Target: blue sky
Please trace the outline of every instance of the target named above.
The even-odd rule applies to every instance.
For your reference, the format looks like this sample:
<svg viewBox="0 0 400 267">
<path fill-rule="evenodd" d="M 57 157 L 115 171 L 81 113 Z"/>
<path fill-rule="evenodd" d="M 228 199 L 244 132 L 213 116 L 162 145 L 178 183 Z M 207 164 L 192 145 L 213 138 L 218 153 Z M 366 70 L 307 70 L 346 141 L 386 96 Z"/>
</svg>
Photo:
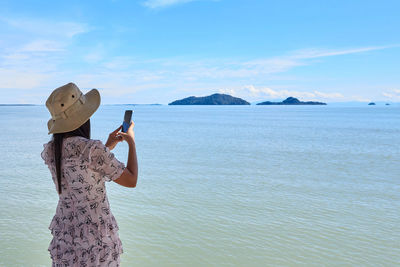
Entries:
<svg viewBox="0 0 400 267">
<path fill-rule="evenodd" d="M 43 104 L 53 89 L 71 81 L 75 82 L 84 92 L 92 88 L 99 88 L 103 103 L 168 103 L 176 99 L 193 95 L 202 96 L 217 92 L 231 94 L 251 101 L 274 100 L 294 96 L 304 100 L 319 100 L 329 102 L 356 101 L 400 101 L 400 1 L 337 1 L 197 0 L 150 0 L 132 1 L 124 0 L 102 1 L 7 1 L 1 0 L 0 8 L 0 103 L 28 103 Z"/>
</svg>

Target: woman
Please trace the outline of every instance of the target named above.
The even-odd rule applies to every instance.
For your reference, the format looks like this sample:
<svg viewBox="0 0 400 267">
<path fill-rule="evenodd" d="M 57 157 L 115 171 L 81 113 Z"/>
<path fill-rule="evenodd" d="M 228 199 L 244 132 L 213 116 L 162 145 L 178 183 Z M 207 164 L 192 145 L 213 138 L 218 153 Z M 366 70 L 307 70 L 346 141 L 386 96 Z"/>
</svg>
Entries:
<svg viewBox="0 0 400 267">
<path fill-rule="evenodd" d="M 100 104 L 100 94 L 95 88 L 84 95 L 75 84 L 70 83 L 54 90 L 47 100 L 46 105 L 52 117 L 48 122 L 49 134 L 53 134 L 52 140 L 45 145 L 41 156 L 49 168 L 59 196 L 59 200 L 56 212 L 49 226 L 53 237 L 48 249 L 52 259 L 53 266 L 120 266 L 120 254 L 124 252 L 118 234 L 118 225 L 110 209 L 105 188 L 105 181 L 113 181 L 125 187 L 135 187 L 137 182 L 138 169 L 133 127 L 133 121 L 126 133 L 120 132 L 121 126 L 110 134 L 105 145 L 100 141 L 90 139 L 90 116 L 96 111 Z M 129 153 L 126 166 L 115 158 L 111 150 L 124 139 L 129 145 Z"/>
</svg>

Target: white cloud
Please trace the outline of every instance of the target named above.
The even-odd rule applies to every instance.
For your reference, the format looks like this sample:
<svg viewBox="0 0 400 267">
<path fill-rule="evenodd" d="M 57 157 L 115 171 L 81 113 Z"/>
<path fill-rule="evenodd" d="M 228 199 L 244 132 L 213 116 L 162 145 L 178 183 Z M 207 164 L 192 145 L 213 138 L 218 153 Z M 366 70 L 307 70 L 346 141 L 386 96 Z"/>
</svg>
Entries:
<svg viewBox="0 0 400 267">
<path fill-rule="evenodd" d="M 358 95 L 354 95 L 350 97 L 350 100 L 360 102 L 370 102 L 373 101 L 369 98 L 368 98 L 361 96 Z"/>
<path fill-rule="evenodd" d="M 304 63 L 290 57 L 280 56 L 282 57 L 276 57 L 272 58 L 255 60 L 246 62 L 242 65 L 247 66 L 253 68 L 261 69 L 264 73 L 270 73 L 283 72 L 288 70 L 294 67 L 305 65 Z"/>
<path fill-rule="evenodd" d="M 169 59 L 160 60 L 156 63 L 165 68 L 171 76 L 171 71 L 176 70 L 173 75 L 182 79 L 194 81 L 205 79 L 213 79 L 217 80 L 224 79 L 240 79 L 262 77 L 268 75 L 286 72 L 297 67 L 314 64 L 310 59 L 334 56 L 346 55 L 384 49 L 389 48 L 394 46 L 379 46 L 374 47 L 363 47 L 351 49 L 335 50 L 326 50 L 310 49 L 300 50 L 280 56 L 250 60 L 240 61 L 236 60 L 213 59 L 197 61 L 192 61 L 184 59 L 179 60 Z"/>
<path fill-rule="evenodd" d="M 324 57 L 336 56 L 352 54 L 361 53 L 370 51 L 381 50 L 389 48 L 397 47 L 400 45 L 392 45 L 388 46 L 376 46 L 364 47 L 348 49 L 337 50 L 333 50 L 311 49 L 305 49 L 297 51 L 290 57 L 294 58 L 303 59 L 308 59 Z"/>
<path fill-rule="evenodd" d="M 230 88 L 231 89 L 221 89 L 220 92 L 229 94 L 234 95 L 240 97 L 246 98 L 250 97 L 252 101 L 257 100 L 268 98 L 273 99 L 283 99 L 291 96 L 299 98 L 306 100 L 338 100 L 344 97 L 341 93 L 326 93 L 314 90 L 315 91 L 307 91 L 285 90 L 275 90 L 268 87 L 256 87 L 253 85 L 247 85 L 245 86 L 234 89 Z"/>
<path fill-rule="evenodd" d="M 10 26 L 14 28 L 24 32 L 33 34 L 36 36 L 49 36 L 58 37 L 71 38 L 77 35 L 85 33 L 89 31 L 90 29 L 87 24 L 75 22 L 67 21 L 52 21 L 34 18 L 0 18 L 0 20 L 4 22 Z"/>
<path fill-rule="evenodd" d="M 327 99 L 340 99 L 344 97 L 341 93 L 326 93 L 317 91 L 313 91 L 316 96 L 321 97 Z"/>
<path fill-rule="evenodd" d="M 204 59 L 173 58 L 143 59 L 132 56 L 111 57 L 107 45 L 91 47 L 90 52 L 81 46 L 78 54 L 72 52 L 72 46 L 78 39 L 74 37 L 91 30 L 86 24 L 70 22 L 60 22 L 24 19 L 20 20 L 5 20 L 23 40 L 13 45 L 7 38 L 0 40 L 0 89 L 27 89 L 52 88 L 72 80 L 80 86 L 89 88 L 94 87 L 102 88 L 105 94 L 120 96 L 129 95 L 135 92 L 148 90 L 154 95 L 162 90 L 173 93 L 185 93 L 211 92 L 224 87 L 221 91 L 242 97 L 246 99 L 252 98 L 256 100 L 263 98 L 281 99 L 291 96 L 306 100 L 323 99 L 339 100 L 345 97 L 338 92 L 306 91 L 299 90 L 295 87 L 273 86 L 273 88 L 256 86 L 251 85 L 239 88 L 242 84 L 269 84 L 272 79 L 288 80 L 282 74 L 299 67 L 316 63 L 312 59 L 334 56 L 347 55 L 388 48 L 392 46 L 361 47 L 352 49 L 332 50 L 309 49 L 290 52 L 282 55 L 268 58 L 251 59 L 226 59 L 222 58 Z M 168 1 L 146 1 L 149 7 L 153 8 L 188 2 L 184 1 L 172 0 Z M 69 66 L 78 66 L 77 70 Z M 390 95 L 394 92 L 384 92 Z"/>
<path fill-rule="evenodd" d="M 186 3 L 191 2 L 196 0 L 147 0 L 143 2 L 143 5 L 149 8 L 155 9 L 157 8 L 161 8 L 173 5 Z"/>
<path fill-rule="evenodd" d="M 52 52 L 63 51 L 65 46 L 61 43 L 56 41 L 48 40 L 36 40 L 31 42 L 24 45 L 19 51 L 22 52 Z"/>
<path fill-rule="evenodd" d="M 264 59 L 259 59 L 245 62 L 241 63 L 242 68 L 240 68 L 242 74 L 245 69 L 247 73 L 255 74 L 256 73 L 261 74 L 265 74 L 278 73 L 285 72 L 293 68 L 310 64 L 309 59 L 352 54 L 384 49 L 391 48 L 397 46 L 376 46 L 372 47 L 363 47 L 350 49 L 334 50 L 308 49 L 298 50 L 288 54 L 276 57 Z"/>
<path fill-rule="evenodd" d="M 392 89 L 385 92 L 382 92 L 382 95 L 391 100 L 397 101 L 400 100 L 400 89 Z"/>
<path fill-rule="evenodd" d="M 102 65 L 107 69 L 112 70 L 117 70 L 126 69 L 134 65 L 135 64 L 135 60 L 129 57 L 125 57 L 119 56 L 120 57 L 115 57 L 107 59 Z"/>
<path fill-rule="evenodd" d="M 89 27 L 85 24 L 73 22 L 68 22 L 56 21 L 33 18 L 8 18 L 0 17 L 1 26 L 8 27 L 11 34 L 3 37 L 0 43 L 0 49 L 2 52 L 0 55 L 0 89 L 5 89 L 34 90 L 47 87 L 60 79 L 61 72 L 65 73 L 69 71 L 60 67 L 68 58 L 68 48 L 74 42 L 74 38 L 78 35 L 89 31 Z"/>
<path fill-rule="evenodd" d="M 94 52 L 96 51 L 92 52 L 91 52 L 85 55 L 83 58 L 86 62 L 91 63 L 96 63 L 102 60 L 103 58 L 103 54 L 99 52 Z"/>
<path fill-rule="evenodd" d="M 33 70 L 29 71 L 22 72 L 18 70 L 14 69 L 8 69 L 0 68 L 0 88 L 15 89 L 23 89 L 39 87 L 44 81 L 48 79 L 50 75 L 43 73 L 39 73 Z"/>
</svg>

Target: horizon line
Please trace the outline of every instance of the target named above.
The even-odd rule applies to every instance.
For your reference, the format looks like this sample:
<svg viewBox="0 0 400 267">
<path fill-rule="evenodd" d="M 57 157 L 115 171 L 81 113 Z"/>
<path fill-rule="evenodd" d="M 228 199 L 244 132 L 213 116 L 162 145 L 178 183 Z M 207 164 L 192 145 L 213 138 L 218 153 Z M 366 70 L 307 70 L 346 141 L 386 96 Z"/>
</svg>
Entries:
<svg viewBox="0 0 400 267">
<path fill-rule="evenodd" d="M 356 103 L 383 103 L 400 104 L 400 101 L 396 102 L 397 101 L 385 101 L 381 100 L 375 101 L 359 101 L 353 100 L 355 101 L 349 100 L 351 101 L 344 101 L 324 102 L 325 103 L 337 104 Z M 156 105 L 163 106 L 168 106 L 169 104 L 170 103 L 165 104 L 159 103 L 108 103 L 106 104 L 102 104 L 102 106 L 117 105 L 149 105 L 158 106 Z M 18 103 L 0 103 L 0 106 L 45 106 L 45 104 L 38 104 L 28 103 L 24 104 Z M 250 105 L 255 105 L 261 102 L 266 102 L 262 100 L 260 101 L 250 102 L 249 101 Z M 207 105 L 210 106 L 226 106 L 223 104 L 221 105 L 219 104 L 215 105 Z M 192 104 L 190 105 L 199 106 L 208 106 L 206 105 L 200 105 Z M 230 105 L 233 106 L 241 106 L 239 105 Z"/>
</svg>

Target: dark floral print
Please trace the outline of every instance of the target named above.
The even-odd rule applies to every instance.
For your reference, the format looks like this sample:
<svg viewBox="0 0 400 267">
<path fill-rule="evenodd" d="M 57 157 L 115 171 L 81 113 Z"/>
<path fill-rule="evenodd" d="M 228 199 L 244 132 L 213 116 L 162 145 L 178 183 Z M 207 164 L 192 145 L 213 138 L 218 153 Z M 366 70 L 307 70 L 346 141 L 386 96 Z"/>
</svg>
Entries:
<svg viewBox="0 0 400 267">
<path fill-rule="evenodd" d="M 118 234 L 118 225 L 111 211 L 106 193 L 105 182 L 119 178 L 125 168 L 124 164 L 116 159 L 113 154 L 101 141 L 88 139 L 81 137 L 69 137 L 64 139 L 61 164 L 62 174 L 61 182 L 62 192 L 59 196 L 59 200 L 55 214 L 49 226 L 53 237 L 48 249 L 53 262 L 53 266 L 120 266 L 120 254 L 124 252 Z M 50 170 L 56 188 L 58 187 L 57 182 L 52 141 L 44 145 L 44 149 L 41 155 Z"/>
</svg>

